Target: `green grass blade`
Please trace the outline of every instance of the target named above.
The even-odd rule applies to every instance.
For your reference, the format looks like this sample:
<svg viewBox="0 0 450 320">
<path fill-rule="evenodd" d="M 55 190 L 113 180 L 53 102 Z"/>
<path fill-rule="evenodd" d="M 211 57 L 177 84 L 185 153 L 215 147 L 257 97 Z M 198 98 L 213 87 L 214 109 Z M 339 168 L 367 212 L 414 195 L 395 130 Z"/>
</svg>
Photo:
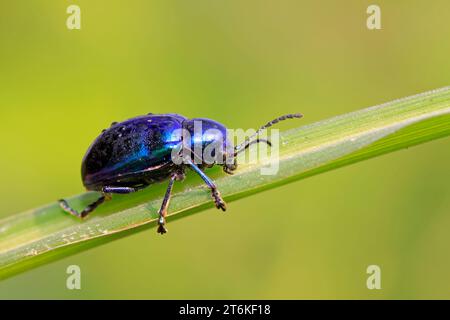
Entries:
<svg viewBox="0 0 450 320">
<path fill-rule="evenodd" d="M 235 175 L 227 176 L 217 167 L 207 172 L 216 182 L 223 196 L 229 201 L 302 178 L 330 170 L 359 161 L 449 135 L 450 131 L 450 87 L 447 87 L 358 111 L 287 131 L 281 134 L 279 171 L 277 175 L 260 175 L 261 168 L 268 165 L 267 160 L 254 164 L 241 165 Z M 56 203 L 9 217 L 0 221 L 0 279 L 39 265 L 124 236 L 156 225 L 157 214 L 166 184 L 162 183 L 132 195 L 118 196 L 100 208 L 90 218 L 83 222 L 62 212 Z M 212 206 L 210 194 L 198 178 L 190 176 L 185 183 L 179 184 L 175 187 L 168 220 L 169 224 L 176 219 L 181 218 L 207 207 Z M 70 203 L 80 209 L 96 197 L 96 193 L 86 193 L 69 199 Z M 232 206 L 229 211 L 232 215 Z"/>
</svg>

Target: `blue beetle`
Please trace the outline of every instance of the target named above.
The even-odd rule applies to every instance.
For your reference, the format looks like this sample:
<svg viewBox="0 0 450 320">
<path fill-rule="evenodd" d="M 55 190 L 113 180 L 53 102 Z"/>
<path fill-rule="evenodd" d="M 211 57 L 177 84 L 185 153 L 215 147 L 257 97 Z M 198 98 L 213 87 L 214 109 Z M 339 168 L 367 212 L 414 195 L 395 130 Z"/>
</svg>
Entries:
<svg viewBox="0 0 450 320">
<path fill-rule="evenodd" d="M 236 156 L 254 143 L 264 142 L 270 145 L 270 141 L 257 138 L 258 133 L 265 129 L 282 120 L 303 117 L 299 114 L 289 114 L 276 118 L 260 128 L 255 135 L 247 139 L 243 144 L 233 147 L 231 142 L 227 138 L 227 130 L 225 126 L 213 120 L 200 118 L 189 119 L 177 114 L 148 114 L 119 123 L 115 122 L 100 134 L 91 145 L 85 155 L 82 162 L 82 181 L 87 190 L 100 192 L 101 196 L 80 212 L 70 207 L 65 199 L 58 200 L 63 210 L 77 217 L 84 218 L 106 200 L 110 199 L 112 194 L 126 194 L 138 191 L 156 182 L 169 179 L 169 183 L 160 209 L 157 232 L 161 234 L 166 233 L 165 220 L 173 185 L 176 180 L 183 180 L 186 168 L 191 168 L 202 178 L 209 188 L 217 208 L 226 211 L 226 205 L 213 181 L 202 170 L 217 164 L 222 165 L 225 172 L 231 174 L 237 167 Z M 213 161 L 205 161 L 202 156 L 194 152 L 203 151 L 215 144 Z M 174 153 L 182 158 L 182 162 L 174 161 Z M 196 130 L 196 124 L 200 124 L 200 135 Z"/>
</svg>

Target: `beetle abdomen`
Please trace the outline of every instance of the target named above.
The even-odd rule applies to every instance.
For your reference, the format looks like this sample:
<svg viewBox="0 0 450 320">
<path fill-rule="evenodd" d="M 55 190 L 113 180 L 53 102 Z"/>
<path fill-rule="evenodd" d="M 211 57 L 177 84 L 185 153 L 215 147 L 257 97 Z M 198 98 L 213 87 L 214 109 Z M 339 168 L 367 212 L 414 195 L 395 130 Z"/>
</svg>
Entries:
<svg viewBox="0 0 450 320">
<path fill-rule="evenodd" d="M 181 141 L 180 129 L 185 118 L 178 115 L 149 115 L 131 119 L 114 125 L 102 133 L 93 143 L 85 155 L 82 166 L 82 177 L 84 185 L 90 190 L 99 190 L 103 186 L 135 186 L 148 184 L 152 181 L 165 178 L 171 171 L 166 169 L 172 165 L 171 154 L 174 147 L 178 146 Z"/>
</svg>

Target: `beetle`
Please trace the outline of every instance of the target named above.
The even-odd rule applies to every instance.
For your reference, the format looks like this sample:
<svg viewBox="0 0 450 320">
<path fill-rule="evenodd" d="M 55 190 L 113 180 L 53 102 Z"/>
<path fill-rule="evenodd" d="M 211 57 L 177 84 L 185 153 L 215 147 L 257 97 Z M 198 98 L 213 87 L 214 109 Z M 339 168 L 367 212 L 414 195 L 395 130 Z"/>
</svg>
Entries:
<svg viewBox="0 0 450 320">
<path fill-rule="evenodd" d="M 95 201 L 86 207 L 80 212 L 72 208 L 64 198 L 58 201 L 63 210 L 79 218 L 84 218 L 107 200 L 111 199 L 112 194 L 129 194 L 143 189 L 154 183 L 168 179 L 169 183 L 159 211 L 158 227 L 157 232 L 163 234 L 167 232 L 165 222 L 173 185 L 175 181 L 184 179 L 186 169 L 190 168 L 200 176 L 209 188 L 216 207 L 225 211 L 226 205 L 215 183 L 202 170 L 215 165 L 222 165 L 224 171 L 228 174 L 232 174 L 237 167 L 236 156 L 254 143 L 264 142 L 271 146 L 270 141 L 258 138 L 258 133 L 274 124 L 287 119 L 302 118 L 302 114 L 287 114 L 273 120 L 264 125 L 252 136 L 248 138 L 240 145 L 233 147 L 231 141 L 227 137 L 227 127 L 213 120 L 202 118 L 189 119 L 178 114 L 150 114 L 139 116 L 119 123 L 114 121 L 109 129 L 103 130 L 90 146 L 82 161 L 82 181 L 87 190 L 100 192 L 101 196 Z M 212 160 L 206 161 L 202 153 L 212 146 L 216 147 L 212 151 Z"/>
</svg>

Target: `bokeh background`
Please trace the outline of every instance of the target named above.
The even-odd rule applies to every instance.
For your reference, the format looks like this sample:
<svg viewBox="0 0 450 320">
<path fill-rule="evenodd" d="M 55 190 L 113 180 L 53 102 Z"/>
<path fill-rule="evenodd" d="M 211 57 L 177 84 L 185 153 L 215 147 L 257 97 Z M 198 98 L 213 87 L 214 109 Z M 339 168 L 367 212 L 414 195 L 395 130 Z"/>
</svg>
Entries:
<svg viewBox="0 0 450 320">
<path fill-rule="evenodd" d="M 147 113 L 175 112 L 191 117 L 209 117 L 235 128 L 255 127 L 280 114 L 299 111 L 305 114 L 304 124 L 405 96 L 448 85 L 450 73 L 450 3 L 446 0 L 416 0 L 376 1 L 382 11 L 382 30 L 371 31 L 366 28 L 366 9 L 373 1 L 226 0 L 152 1 L 75 0 L 71 1 L 30 0 L 26 1 L 1 1 L 0 6 L 0 177 L 0 218 L 84 191 L 79 177 L 81 159 L 91 141 L 112 122 Z M 0 298 L 224 298 L 286 298 L 450 298 L 450 171 L 449 167 L 450 139 L 441 139 L 277 188 L 230 203 L 228 214 L 222 215 L 213 208 L 169 224 L 171 233 L 161 238 L 152 230 L 135 234 L 0 282 Z M 68 291 L 65 286 L 66 269 L 69 264 L 78 264 L 82 271 L 82 290 Z M 366 289 L 366 267 L 371 264 L 380 265 L 382 272 L 382 290 Z M 81 30 L 67 30 L 66 9 L 72 3 L 81 7 Z"/>
</svg>

